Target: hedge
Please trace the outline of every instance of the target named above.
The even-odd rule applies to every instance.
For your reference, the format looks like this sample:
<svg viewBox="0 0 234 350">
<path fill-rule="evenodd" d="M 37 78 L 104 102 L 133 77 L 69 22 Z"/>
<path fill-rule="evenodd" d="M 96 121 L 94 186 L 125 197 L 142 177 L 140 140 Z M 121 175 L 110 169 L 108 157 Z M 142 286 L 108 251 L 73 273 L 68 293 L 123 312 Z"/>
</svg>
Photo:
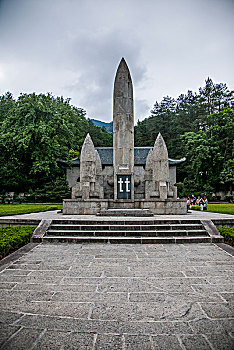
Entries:
<svg viewBox="0 0 234 350">
<path fill-rule="evenodd" d="M 18 226 L 16 227 L 4 227 L 0 228 L 0 259 L 4 258 L 7 255 L 18 249 L 28 243 L 29 243 L 31 235 L 35 229 L 35 227 L 30 227 Z"/>
<path fill-rule="evenodd" d="M 231 245 L 232 247 L 234 244 L 234 227 L 228 227 L 224 226 L 222 227 L 218 227 L 218 229 L 220 232 L 220 233 L 224 238 L 225 243 L 227 243 Z"/>
</svg>

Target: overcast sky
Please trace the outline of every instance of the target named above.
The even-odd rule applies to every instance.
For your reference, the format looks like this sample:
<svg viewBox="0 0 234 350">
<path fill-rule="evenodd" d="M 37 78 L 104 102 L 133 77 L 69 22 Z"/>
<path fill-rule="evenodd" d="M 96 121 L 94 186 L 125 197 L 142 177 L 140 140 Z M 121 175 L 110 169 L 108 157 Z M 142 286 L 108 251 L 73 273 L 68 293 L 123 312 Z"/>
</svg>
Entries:
<svg viewBox="0 0 234 350">
<path fill-rule="evenodd" d="M 106 121 L 112 121 L 112 98 L 115 73 L 121 57 L 125 58 L 133 78 L 135 105 L 135 122 L 149 116 L 154 103 L 167 95 L 177 98 L 181 93 L 186 93 L 188 89 L 195 91 L 203 84 L 208 75 L 216 83 L 225 82 L 230 89 L 234 89 L 234 43 L 233 39 L 234 27 L 234 0 L 0 0 L 0 95 L 10 90 L 16 98 L 21 92 L 52 93 L 57 96 L 71 97 L 71 104 L 86 109 L 88 117 Z"/>
</svg>

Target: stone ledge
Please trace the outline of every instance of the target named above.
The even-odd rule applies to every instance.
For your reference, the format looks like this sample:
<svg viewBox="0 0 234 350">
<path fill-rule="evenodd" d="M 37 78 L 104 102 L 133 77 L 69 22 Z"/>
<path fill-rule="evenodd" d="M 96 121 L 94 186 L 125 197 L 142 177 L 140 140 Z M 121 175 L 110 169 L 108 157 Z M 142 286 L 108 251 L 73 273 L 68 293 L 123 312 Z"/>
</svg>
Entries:
<svg viewBox="0 0 234 350">
<path fill-rule="evenodd" d="M 23 256 L 24 256 L 24 254 L 28 252 L 38 245 L 38 243 L 29 243 L 24 246 L 20 248 L 14 252 L 4 258 L 0 261 L 0 271 L 6 268 L 6 264 L 7 265 L 11 263 L 12 263 L 17 260 Z"/>
<path fill-rule="evenodd" d="M 231 246 L 227 244 L 223 243 L 217 243 L 216 245 L 220 248 L 222 249 L 231 255 L 234 256 L 234 247 Z"/>
<path fill-rule="evenodd" d="M 220 227 L 224 226 L 233 227 L 234 225 L 234 215 L 232 220 L 232 218 L 223 218 L 213 219 L 211 220 L 214 224 L 216 227 Z"/>
<path fill-rule="evenodd" d="M 36 242 L 41 242 L 42 237 L 43 237 L 48 229 L 52 222 L 52 220 L 41 220 L 41 221 L 38 227 L 35 229 L 30 241 L 35 243 Z"/>
<path fill-rule="evenodd" d="M 33 226 L 37 226 L 40 222 L 41 220 L 34 219 L 30 219 L 12 218 L 5 218 L 1 219 L 0 217 L 0 225 L 1 227 L 14 226 Z"/>
</svg>

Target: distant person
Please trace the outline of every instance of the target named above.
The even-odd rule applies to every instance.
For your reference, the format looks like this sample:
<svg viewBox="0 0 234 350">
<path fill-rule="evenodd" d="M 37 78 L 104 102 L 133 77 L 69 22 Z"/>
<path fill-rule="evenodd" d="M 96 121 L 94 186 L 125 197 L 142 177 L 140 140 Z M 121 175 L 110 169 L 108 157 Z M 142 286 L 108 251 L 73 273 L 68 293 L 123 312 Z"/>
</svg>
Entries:
<svg viewBox="0 0 234 350">
<path fill-rule="evenodd" d="M 200 207 L 201 200 L 201 196 L 197 196 L 199 197 L 196 199 L 196 205 L 199 205 Z"/>
<path fill-rule="evenodd" d="M 199 204 L 201 208 L 201 211 L 203 211 L 203 209 L 204 201 L 202 197 L 200 199 L 200 204 Z"/>
<path fill-rule="evenodd" d="M 203 199 L 203 210 L 207 210 L 208 204 L 208 200 L 206 196 L 204 196 Z"/>
<path fill-rule="evenodd" d="M 190 207 L 191 200 L 190 197 L 187 197 L 187 213 Z"/>
<path fill-rule="evenodd" d="M 194 194 L 191 196 L 191 205 L 195 205 L 196 203 L 196 198 Z"/>
</svg>

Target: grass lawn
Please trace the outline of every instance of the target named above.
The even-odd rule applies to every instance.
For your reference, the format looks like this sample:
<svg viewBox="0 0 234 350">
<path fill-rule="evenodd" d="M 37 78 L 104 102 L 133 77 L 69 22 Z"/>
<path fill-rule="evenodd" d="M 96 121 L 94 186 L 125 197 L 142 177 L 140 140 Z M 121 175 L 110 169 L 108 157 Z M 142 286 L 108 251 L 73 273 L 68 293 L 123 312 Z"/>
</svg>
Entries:
<svg viewBox="0 0 234 350">
<path fill-rule="evenodd" d="M 0 204 L 0 216 L 12 215 L 21 214 L 33 213 L 38 212 L 42 212 L 50 210 L 58 210 L 62 209 L 62 205 L 56 205 L 58 204 L 53 205 L 35 204 Z"/>
<path fill-rule="evenodd" d="M 221 203 L 219 204 L 208 204 L 208 208 L 207 211 L 209 212 L 222 213 L 226 214 L 230 214 L 234 215 L 234 203 L 223 204 Z"/>
</svg>

